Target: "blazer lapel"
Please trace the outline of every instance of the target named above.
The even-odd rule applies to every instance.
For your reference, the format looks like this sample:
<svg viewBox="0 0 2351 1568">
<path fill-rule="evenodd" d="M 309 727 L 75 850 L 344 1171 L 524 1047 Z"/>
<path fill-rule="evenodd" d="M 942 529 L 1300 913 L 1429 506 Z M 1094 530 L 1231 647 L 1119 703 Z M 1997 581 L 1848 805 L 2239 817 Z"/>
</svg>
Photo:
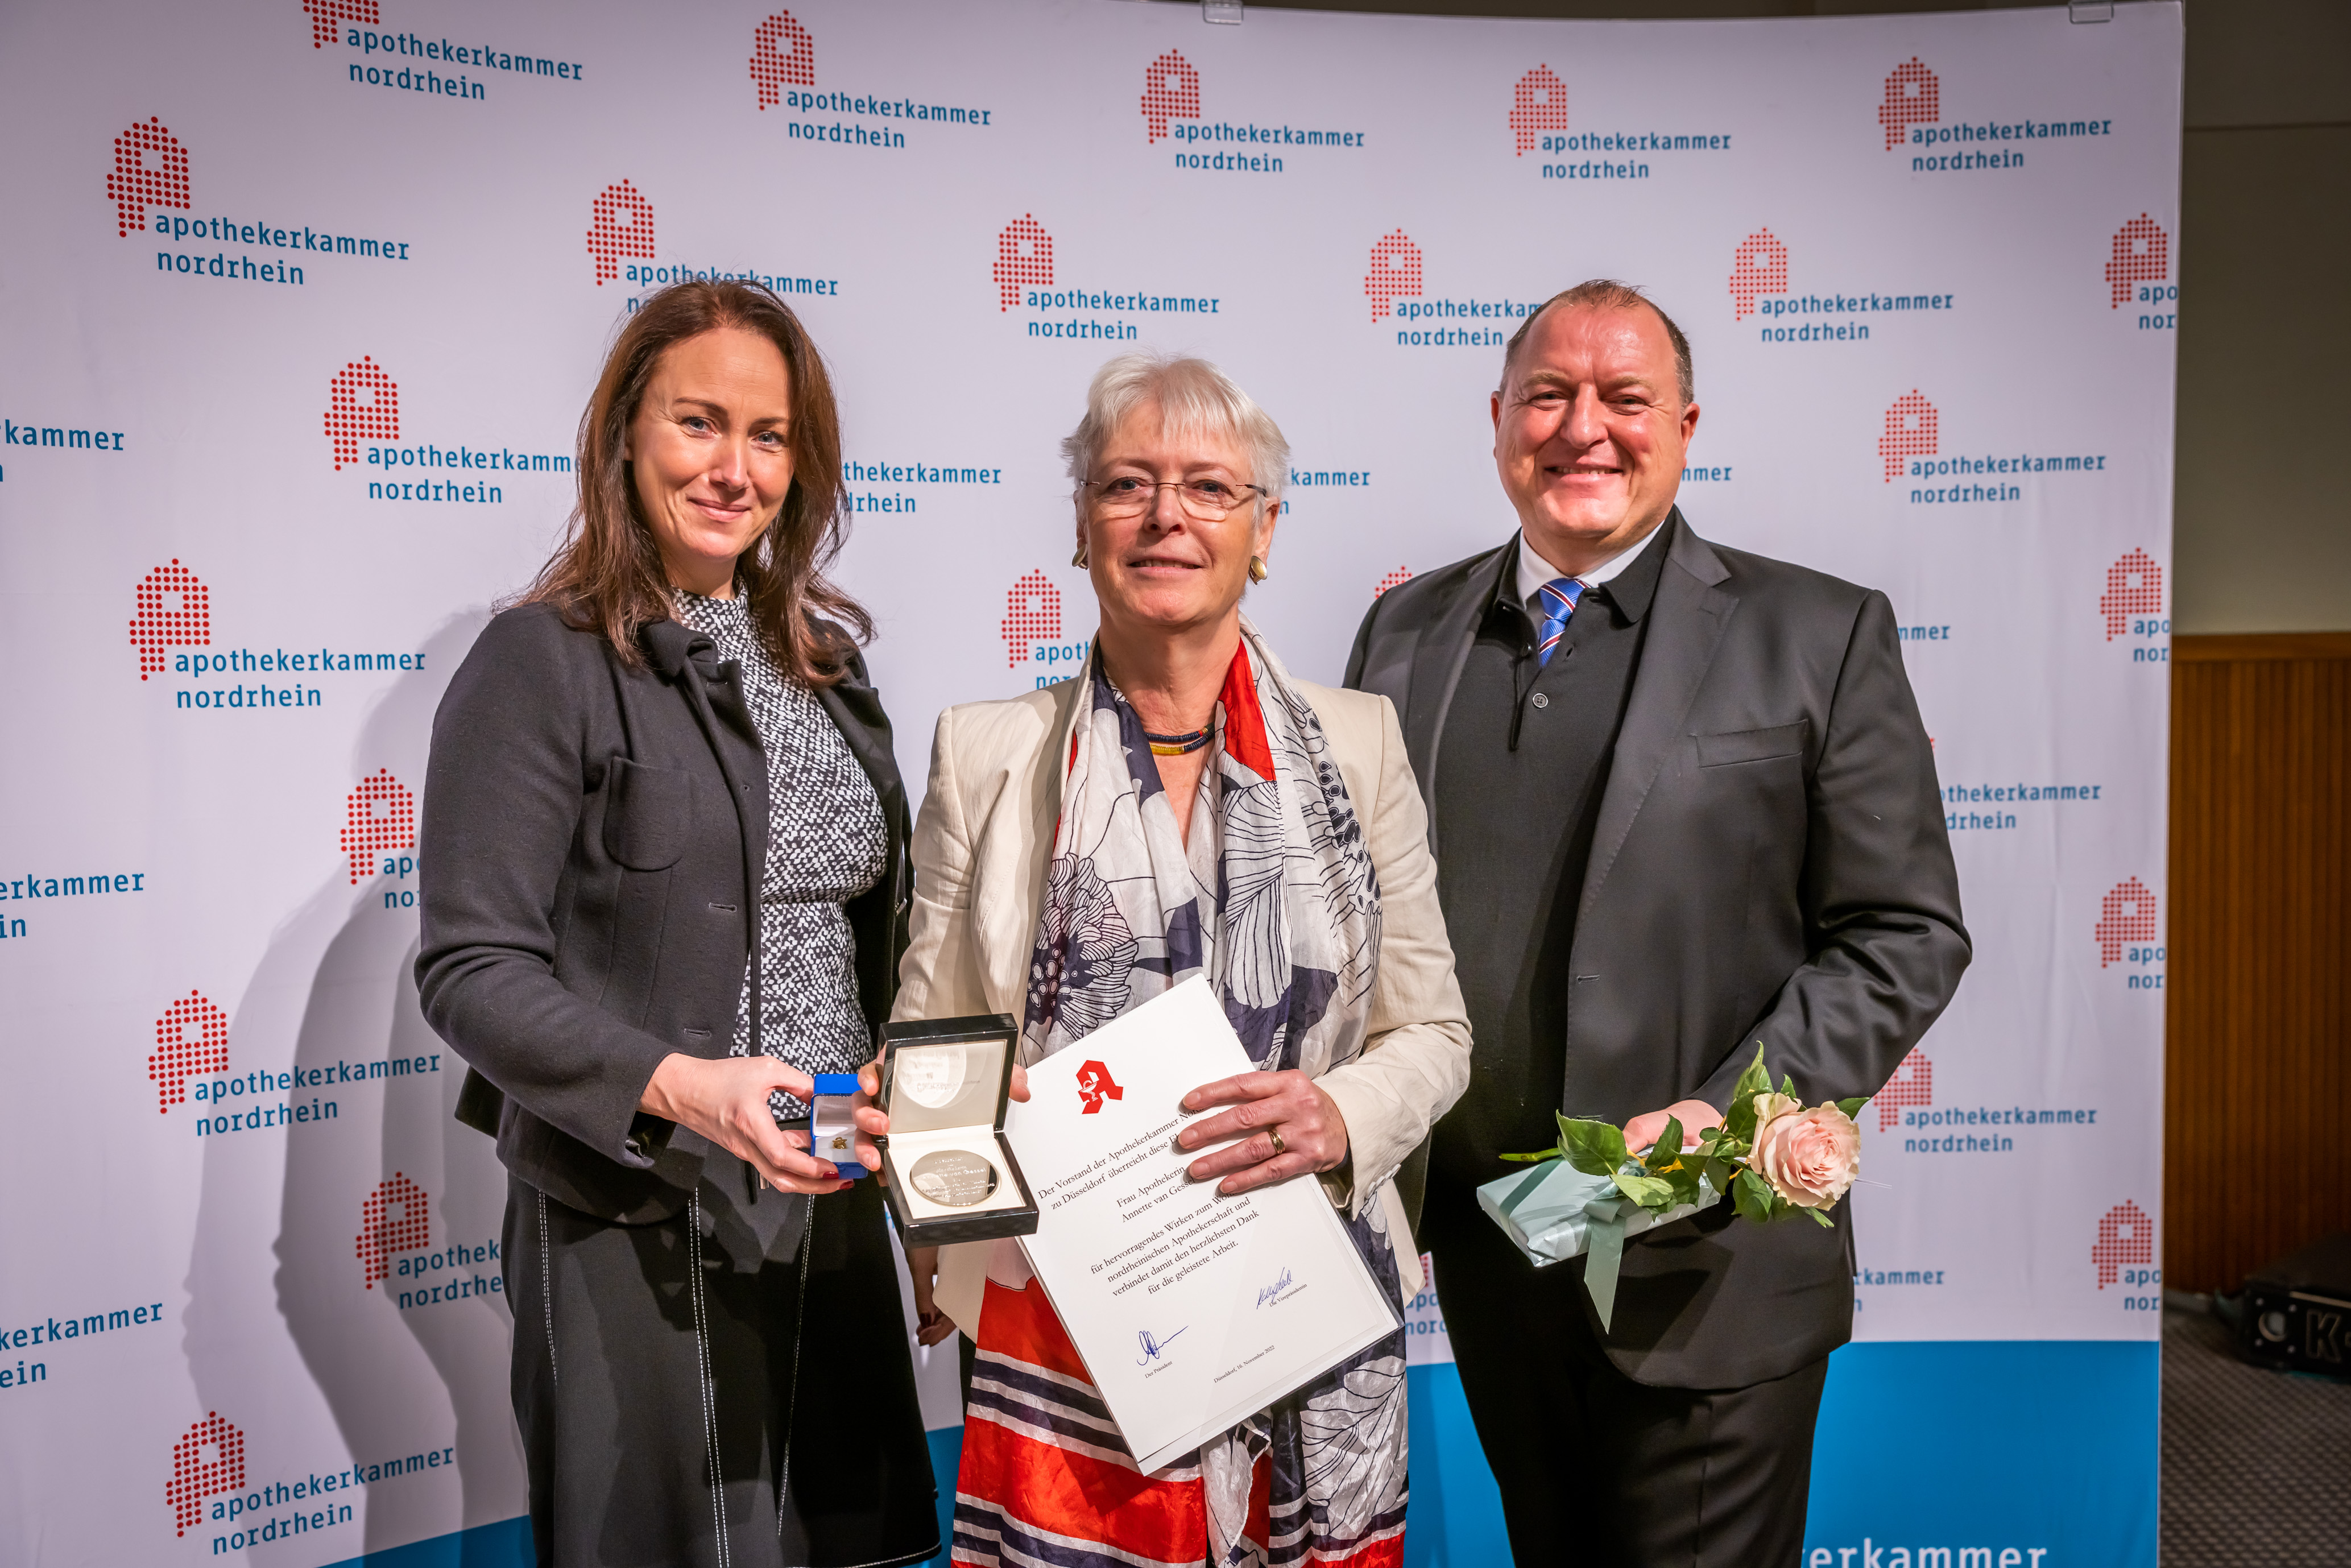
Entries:
<svg viewBox="0 0 2351 1568">
<path fill-rule="evenodd" d="M 1414 765 L 1428 817 L 1428 840 L 1432 853 L 1438 852 L 1436 789 L 1438 754 L 1451 702 L 1487 607 L 1499 589 L 1499 572 L 1510 570 L 1515 563 L 1516 535 L 1510 543 L 1468 570 L 1455 597 L 1419 635 L 1414 652 L 1404 728 L 1408 757 Z"/>
<path fill-rule="evenodd" d="M 1659 581 L 1634 685 L 1614 749 L 1579 903 L 1578 924 L 1586 919 L 1649 789 L 1682 737 L 1691 705 L 1715 657 L 1739 599 L 1718 587 L 1729 570 L 1708 546 L 1690 532 L 1677 508 L 1667 520 L 1668 556 Z"/>
<path fill-rule="evenodd" d="M 1040 747 L 1010 762 L 993 780 L 980 781 L 981 790 L 994 789 L 973 801 L 973 919 L 980 962 L 996 1009 L 1020 1019 L 1025 1009 L 1029 974 L 1046 883 L 1053 855 L 1072 736 L 1091 684 L 1084 674 L 1052 689 L 1055 703 Z"/>
<path fill-rule="evenodd" d="M 904 788 L 895 759 L 890 724 L 875 689 L 861 682 L 854 671 L 838 683 L 815 688 L 820 701 L 872 784 L 882 802 L 886 820 L 895 831 L 906 811 Z"/>
</svg>

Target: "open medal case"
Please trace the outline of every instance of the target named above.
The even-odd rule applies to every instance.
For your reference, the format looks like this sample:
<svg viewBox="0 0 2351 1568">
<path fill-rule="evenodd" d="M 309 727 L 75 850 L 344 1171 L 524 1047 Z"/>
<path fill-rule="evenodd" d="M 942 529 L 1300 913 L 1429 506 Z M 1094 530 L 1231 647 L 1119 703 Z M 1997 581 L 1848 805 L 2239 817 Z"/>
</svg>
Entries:
<svg viewBox="0 0 2351 1568">
<path fill-rule="evenodd" d="M 1010 1016 L 1001 1014 L 890 1023 L 883 1028 L 880 1108 L 889 1116 L 891 1131 L 882 1142 L 886 1198 L 904 1246 L 910 1249 L 1031 1234 L 1037 1229 L 1039 1209 L 1003 1133 L 1019 1030 Z"/>
</svg>

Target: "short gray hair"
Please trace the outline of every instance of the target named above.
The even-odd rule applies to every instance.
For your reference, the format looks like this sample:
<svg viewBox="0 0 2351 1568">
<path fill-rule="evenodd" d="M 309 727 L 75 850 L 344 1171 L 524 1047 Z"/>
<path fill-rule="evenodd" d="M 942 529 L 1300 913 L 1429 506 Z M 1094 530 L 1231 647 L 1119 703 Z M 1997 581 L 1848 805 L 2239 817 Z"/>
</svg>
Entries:
<svg viewBox="0 0 2351 1568">
<path fill-rule="evenodd" d="M 1290 447 L 1275 422 L 1242 390 L 1212 363 L 1203 359 L 1145 350 L 1115 356 L 1100 367 L 1090 384 L 1085 415 L 1061 446 L 1074 487 L 1088 484 L 1103 445 L 1129 414 L 1148 402 L 1158 405 L 1166 432 L 1176 436 L 1229 435 L 1249 453 L 1251 480 L 1272 499 L 1279 499 L 1287 478 Z"/>
</svg>

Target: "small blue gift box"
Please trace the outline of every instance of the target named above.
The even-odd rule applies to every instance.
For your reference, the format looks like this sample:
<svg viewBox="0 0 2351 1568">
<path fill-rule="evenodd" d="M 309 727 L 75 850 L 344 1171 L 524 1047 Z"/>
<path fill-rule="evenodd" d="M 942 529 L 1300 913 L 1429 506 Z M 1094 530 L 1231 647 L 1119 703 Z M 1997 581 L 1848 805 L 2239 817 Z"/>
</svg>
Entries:
<svg viewBox="0 0 2351 1568">
<path fill-rule="evenodd" d="M 1700 1178 L 1701 1204 L 1677 1206 L 1655 1217 L 1622 1194 L 1608 1176 L 1590 1175 L 1558 1158 L 1479 1186 L 1477 1196 L 1480 1206 L 1537 1268 L 1588 1254 L 1584 1279 L 1604 1330 L 1609 1326 L 1624 1242 L 1629 1237 L 1684 1218 L 1720 1199 L 1711 1184 Z"/>
<path fill-rule="evenodd" d="M 832 1161 L 840 1176 L 854 1180 L 869 1174 L 855 1154 L 856 1128 L 853 1117 L 854 1098 L 861 1091 L 860 1080 L 855 1073 L 814 1073 L 810 1119 L 811 1152 L 819 1158 Z"/>
</svg>

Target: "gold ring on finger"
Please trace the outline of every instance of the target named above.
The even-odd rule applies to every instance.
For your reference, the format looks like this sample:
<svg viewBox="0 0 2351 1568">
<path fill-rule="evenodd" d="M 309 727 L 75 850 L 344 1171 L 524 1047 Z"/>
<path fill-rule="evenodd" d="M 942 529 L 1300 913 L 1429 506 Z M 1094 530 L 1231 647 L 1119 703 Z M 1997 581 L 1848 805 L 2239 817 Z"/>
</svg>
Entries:
<svg viewBox="0 0 2351 1568">
<path fill-rule="evenodd" d="M 1286 1145 L 1277 1126 L 1268 1130 L 1274 1156 L 1279 1157 L 1286 1153 Z"/>
</svg>

